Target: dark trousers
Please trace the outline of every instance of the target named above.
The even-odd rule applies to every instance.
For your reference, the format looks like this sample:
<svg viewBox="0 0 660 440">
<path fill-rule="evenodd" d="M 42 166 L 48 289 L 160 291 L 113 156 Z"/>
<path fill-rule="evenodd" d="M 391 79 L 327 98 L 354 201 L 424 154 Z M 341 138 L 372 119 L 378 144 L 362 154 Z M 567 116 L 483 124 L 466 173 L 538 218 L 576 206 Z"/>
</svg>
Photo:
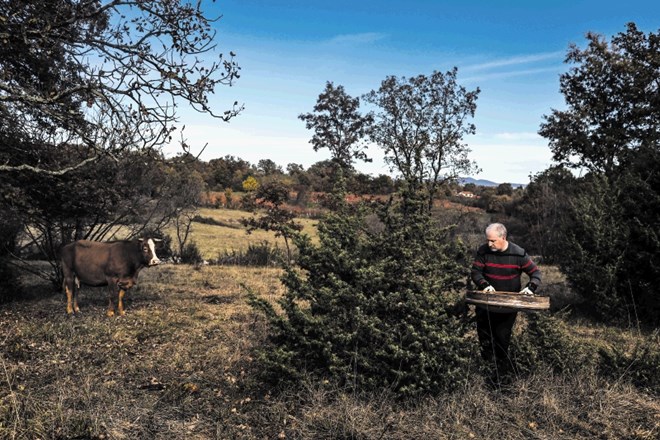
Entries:
<svg viewBox="0 0 660 440">
<path fill-rule="evenodd" d="M 498 370 L 510 370 L 511 364 L 508 355 L 508 350 L 513 327 L 517 316 L 517 312 L 501 313 L 488 312 L 487 310 L 477 307 L 475 311 L 476 313 L 477 332 L 480 344 L 481 354 L 484 360 L 488 362 L 495 361 Z"/>
</svg>

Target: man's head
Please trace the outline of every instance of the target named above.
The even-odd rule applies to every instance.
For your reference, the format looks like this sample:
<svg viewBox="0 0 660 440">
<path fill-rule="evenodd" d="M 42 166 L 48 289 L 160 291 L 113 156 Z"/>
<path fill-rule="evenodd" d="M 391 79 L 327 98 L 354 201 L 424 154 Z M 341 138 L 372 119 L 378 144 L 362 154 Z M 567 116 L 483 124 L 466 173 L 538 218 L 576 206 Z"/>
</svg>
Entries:
<svg viewBox="0 0 660 440">
<path fill-rule="evenodd" d="M 493 251 L 501 252 L 506 250 L 508 248 L 507 233 L 506 227 L 500 223 L 493 223 L 487 227 L 485 232 L 487 241 L 489 248 Z"/>
</svg>

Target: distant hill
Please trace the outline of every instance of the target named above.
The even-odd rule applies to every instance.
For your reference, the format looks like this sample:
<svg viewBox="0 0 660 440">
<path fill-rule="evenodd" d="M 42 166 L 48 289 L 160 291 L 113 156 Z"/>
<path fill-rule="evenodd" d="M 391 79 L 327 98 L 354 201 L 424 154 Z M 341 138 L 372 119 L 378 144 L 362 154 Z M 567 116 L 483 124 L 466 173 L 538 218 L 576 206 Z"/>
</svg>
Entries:
<svg viewBox="0 0 660 440">
<path fill-rule="evenodd" d="M 471 177 L 460 177 L 459 180 L 460 184 L 464 185 L 470 183 L 472 183 L 478 186 L 493 187 L 500 185 L 500 183 L 488 180 L 482 179 L 475 179 Z M 506 182 L 502 183 L 510 183 L 512 187 L 516 188 L 521 187 L 525 187 L 526 184 Z"/>
</svg>

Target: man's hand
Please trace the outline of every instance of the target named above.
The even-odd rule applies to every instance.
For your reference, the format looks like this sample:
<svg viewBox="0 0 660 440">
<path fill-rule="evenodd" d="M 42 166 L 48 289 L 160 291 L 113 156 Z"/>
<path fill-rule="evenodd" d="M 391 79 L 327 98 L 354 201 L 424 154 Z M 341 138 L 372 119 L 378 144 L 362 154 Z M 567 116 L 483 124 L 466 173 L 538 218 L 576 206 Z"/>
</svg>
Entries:
<svg viewBox="0 0 660 440">
<path fill-rule="evenodd" d="M 519 292 L 522 294 L 529 295 L 533 295 L 534 293 L 529 287 L 525 287 L 522 291 Z"/>
<path fill-rule="evenodd" d="M 483 289 L 483 292 L 486 293 L 491 293 L 496 291 L 496 290 L 493 286 L 489 285 L 487 287 Z"/>
</svg>

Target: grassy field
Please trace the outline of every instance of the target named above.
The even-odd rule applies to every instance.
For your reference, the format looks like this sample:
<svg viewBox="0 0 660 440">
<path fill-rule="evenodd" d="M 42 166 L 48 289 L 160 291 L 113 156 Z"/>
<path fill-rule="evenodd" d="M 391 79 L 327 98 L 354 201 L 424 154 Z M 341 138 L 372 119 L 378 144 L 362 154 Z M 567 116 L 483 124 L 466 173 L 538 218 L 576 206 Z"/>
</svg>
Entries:
<svg viewBox="0 0 660 440">
<path fill-rule="evenodd" d="M 39 278 L 24 278 L 25 298 L 0 306 L 0 439 L 435 439 L 660 439 L 660 402 L 655 394 L 632 386 L 624 374 L 615 381 L 585 373 L 559 375 L 546 370 L 515 378 L 507 388 L 493 389 L 477 371 L 467 373 L 472 380 L 456 393 L 428 396 L 412 402 L 398 402 L 385 389 L 378 393 L 351 392 L 310 379 L 299 388 L 278 394 L 257 379 L 261 368 L 253 353 L 267 335 L 265 320 L 246 304 L 249 291 L 272 302 L 283 295 L 279 269 L 166 264 L 141 271 L 139 284 L 125 297 L 126 316 L 107 319 L 105 289 L 84 288 L 79 302 L 82 314 L 74 317 L 66 316 L 64 296 Z M 209 259 L 225 249 L 241 249 L 249 239 L 264 240 L 270 236 L 245 235 L 244 229 L 194 224 L 194 239 Z M 634 330 L 623 330 L 570 318 L 566 323 L 575 337 L 596 344 L 634 345 L 643 335 Z M 545 266 L 544 287 L 558 307 L 575 300 L 561 273 L 554 267 Z M 203 210 L 200 214 L 226 223 L 235 222 L 245 213 L 223 210 Z M 516 324 L 515 334 L 523 334 L 528 322 L 523 314 Z M 304 225 L 313 232 L 313 221 Z"/>
<path fill-rule="evenodd" d="M 285 247 L 283 238 L 276 238 L 273 232 L 258 230 L 248 234 L 240 222 L 242 218 L 251 217 L 250 213 L 237 210 L 201 208 L 199 212 L 200 217 L 211 219 L 221 224 L 219 225 L 193 222 L 192 237 L 205 259 L 217 259 L 219 255 L 223 255 L 227 252 L 236 251 L 245 251 L 250 244 L 255 245 L 267 241 L 281 248 Z M 295 220 L 303 226 L 303 232 L 315 237 L 315 230 L 316 220 L 306 219 Z M 170 236 L 175 237 L 173 230 L 169 230 Z"/>
</svg>

